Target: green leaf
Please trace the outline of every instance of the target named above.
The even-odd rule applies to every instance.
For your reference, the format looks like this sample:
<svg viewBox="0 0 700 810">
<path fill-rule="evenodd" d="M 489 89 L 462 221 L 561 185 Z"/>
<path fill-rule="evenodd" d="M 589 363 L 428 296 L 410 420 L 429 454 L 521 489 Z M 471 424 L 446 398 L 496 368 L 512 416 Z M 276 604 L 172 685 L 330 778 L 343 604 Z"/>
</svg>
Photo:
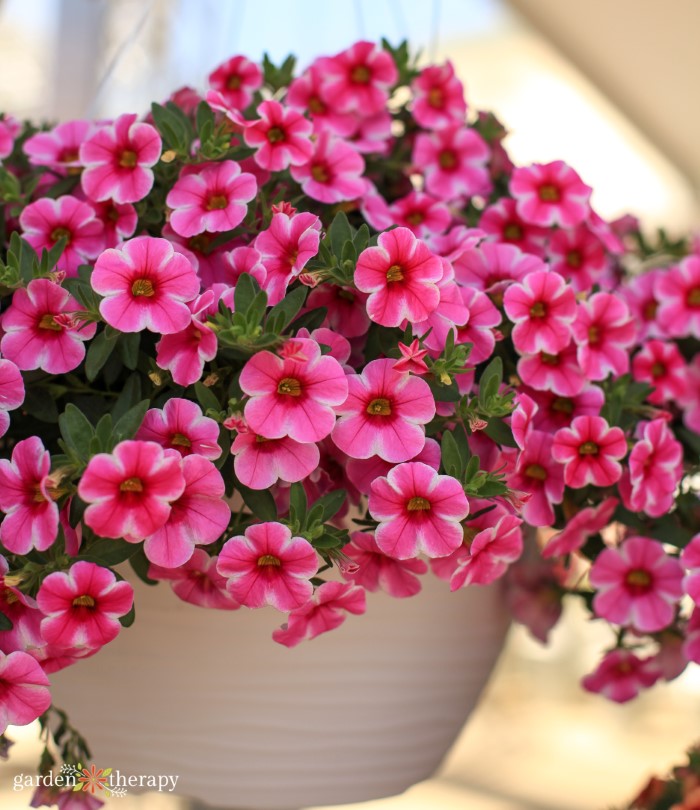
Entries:
<svg viewBox="0 0 700 810">
<path fill-rule="evenodd" d="M 307 289 L 303 286 L 299 286 L 286 295 L 279 303 L 272 307 L 268 316 L 268 320 L 281 315 L 279 328 L 275 329 L 276 334 L 280 334 L 296 316 L 301 309 L 306 299 Z"/>
<path fill-rule="evenodd" d="M 68 403 L 64 411 L 59 417 L 59 427 L 63 438 L 68 448 L 74 451 L 81 459 L 86 460 L 89 456 L 90 440 L 96 434 L 93 426 L 81 410 L 72 403 Z"/>
<path fill-rule="evenodd" d="M 111 452 L 115 443 L 113 440 L 113 424 L 111 414 L 104 414 L 98 422 L 95 431 L 95 440 L 93 444 L 96 445 L 97 452 Z M 93 448 L 91 444 L 91 453 Z"/>
<path fill-rule="evenodd" d="M 461 480 L 464 470 L 465 464 L 454 436 L 451 431 L 445 431 L 442 436 L 441 445 L 442 462 L 443 468 L 446 474 Z"/>
<path fill-rule="evenodd" d="M 479 380 L 479 401 L 483 403 L 493 396 L 497 393 L 503 378 L 503 365 L 500 357 L 494 357 L 483 372 Z"/>
<path fill-rule="evenodd" d="M 150 563 L 145 554 L 142 547 L 140 545 L 137 550 L 129 559 L 129 563 L 131 567 L 136 574 L 145 584 L 153 586 L 158 584 L 158 581 L 149 578 L 148 573 Z"/>
<path fill-rule="evenodd" d="M 444 385 L 431 376 L 431 377 L 424 378 L 430 388 L 435 400 L 439 402 L 457 402 L 462 398 L 457 384 L 454 380 L 448 385 Z"/>
<path fill-rule="evenodd" d="M 25 398 L 22 409 L 41 421 L 49 423 L 56 423 L 59 418 L 59 413 L 57 408 L 55 399 L 46 395 L 45 391 L 34 389 L 26 389 Z"/>
<path fill-rule="evenodd" d="M 168 102 L 164 107 L 153 102 L 151 109 L 154 121 L 166 145 L 182 153 L 187 154 L 193 136 L 192 125 L 183 111 L 172 102 Z"/>
<path fill-rule="evenodd" d="M 211 389 L 200 382 L 198 382 L 194 385 L 196 397 L 205 415 L 208 410 L 221 411 L 222 409 L 221 404 Z"/>
<path fill-rule="evenodd" d="M 144 399 L 128 410 L 117 422 L 114 426 L 113 431 L 114 441 L 117 442 L 132 438 L 142 424 L 145 414 L 149 407 L 150 403 L 150 399 Z"/>
<path fill-rule="evenodd" d="M 139 356 L 139 351 L 141 335 L 138 331 L 133 333 L 125 333 L 120 335 L 118 343 L 119 351 L 121 358 L 128 369 L 133 370 L 137 368 Z"/>
<path fill-rule="evenodd" d="M 353 241 L 354 233 L 352 228 L 349 223 L 347 216 L 344 211 L 339 211 L 335 216 L 328 231 L 327 237 L 330 241 L 332 253 L 340 260 L 342 256 L 345 243 Z"/>
<path fill-rule="evenodd" d="M 116 341 L 109 339 L 105 329 L 94 337 L 89 345 L 85 361 L 85 370 L 86 376 L 89 381 L 93 381 L 109 358 L 116 345 Z"/>
<path fill-rule="evenodd" d="M 196 112 L 196 125 L 198 134 L 201 140 L 203 130 L 207 127 L 213 131 L 215 123 L 215 117 L 211 108 L 206 101 L 201 101 L 198 106 Z"/>
<path fill-rule="evenodd" d="M 303 485 L 297 482 L 291 485 L 290 490 L 290 520 L 297 521 L 304 526 L 308 505 L 306 494 Z"/>
<path fill-rule="evenodd" d="M 248 273 L 243 273 L 238 279 L 236 283 L 234 295 L 234 308 L 235 312 L 246 313 L 253 302 L 254 298 L 260 291 L 260 287 L 256 279 Z"/>
<path fill-rule="evenodd" d="M 319 307 L 307 311 L 293 321 L 291 331 L 295 333 L 302 328 L 307 328 L 310 332 L 320 327 L 325 320 L 328 312 L 326 307 Z"/>
<path fill-rule="evenodd" d="M 264 521 L 277 521 L 277 508 L 272 494 L 267 490 L 252 490 L 242 485 L 238 482 L 236 486 L 242 497 L 246 505 L 253 513 L 257 517 Z"/>
<path fill-rule="evenodd" d="M 311 544 L 315 548 L 319 550 L 328 550 L 345 545 L 346 540 L 340 537 L 327 533 L 325 533 L 319 537 L 313 540 Z"/>
<path fill-rule="evenodd" d="M 347 499 L 347 491 L 344 489 L 339 489 L 328 493 L 317 500 L 314 504 L 314 508 L 322 507 L 322 516 L 320 522 L 324 523 L 336 515 Z"/>
<path fill-rule="evenodd" d="M 131 626 L 134 623 L 136 614 L 135 609 L 135 603 L 133 603 L 131 608 L 128 613 L 120 617 L 119 616 L 119 621 L 122 626 L 126 628 Z M 103 775 L 109 775 L 111 769 L 105 770 Z"/>
<path fill-rule="evenodd" d="M 80 555 L 80 559 L 89 559 L 105 566 L 116 566 L 128 559 L 139 550 L 139 545 L 127 542 L 126 540 L 120 539 L 98 538 Z"/>
<path fill-rule="evenodd" d="M 142 398 L 141 393 L 142 389 L 141 382 L 141 377 L 138 372 L 134 372 L 127 378 L 117 399 L 111 410 L 112 417 L 114 421 L 118 421 L 128 410 L 139 402 Z"/>
<path fill-rule="evenodd" d="M 518 447 L 513 437 L 512 432 L 502 419 L 498 418 L 490 418 L 488 424 L 484 429 L 484 433 L 501 446 L 514 447 Z"/>
</svg>

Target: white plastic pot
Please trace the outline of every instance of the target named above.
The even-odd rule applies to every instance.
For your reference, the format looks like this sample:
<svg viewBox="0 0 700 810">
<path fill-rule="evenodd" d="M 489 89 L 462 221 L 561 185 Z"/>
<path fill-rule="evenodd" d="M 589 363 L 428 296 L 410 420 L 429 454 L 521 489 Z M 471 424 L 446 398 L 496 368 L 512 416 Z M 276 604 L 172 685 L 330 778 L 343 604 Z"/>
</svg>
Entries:
<svg viewBox="0 0 700 810">
<path fill-rule="evenodd" d="M 341 628 L 288 650 L 269 638 L 285 617 L 271 609 L 226 612 L 202 609 L 179 601 L 164 582 L 155 588 L 135 583 L 137 621 L 97 655 L 52 676 L 54 699 L 88 740 L 97 767 L 118 769 L 123 774 L 179 775 L 176 792 L 214 805 L 261 810 L 293 810 L 311 805 L 348 803 L 396 794 L 433 773 L 472 711 L 501 649 L 508 622 L 497 587 L 475 587 L 450 594 L 447 584 L 427 575 L 420 595 L 399 601 L 382 594 L 368 594 L 367 614 L 349 617 Z"/>
</svg>

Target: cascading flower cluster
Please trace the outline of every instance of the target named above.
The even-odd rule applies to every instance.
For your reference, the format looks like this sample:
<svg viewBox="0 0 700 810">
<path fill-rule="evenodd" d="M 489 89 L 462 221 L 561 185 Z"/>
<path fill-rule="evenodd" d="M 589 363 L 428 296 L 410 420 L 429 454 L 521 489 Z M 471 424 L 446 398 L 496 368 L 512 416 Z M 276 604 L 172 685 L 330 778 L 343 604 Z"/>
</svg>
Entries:
<svg viewBox="0 0 700 810">
<path fill-rule="evenodd" d="M 167 581 L 178 598 L 201 607 L 231 610 L 269 606 L 286 614 L 273 639 L 290 648 L 366 611 L 366 593 L 381 589 L 400 599 L 415 596 L 429 572 L 454 590 L 502 581 L 514 615 L 543 640 L 559 616 L 563 594 L 575 594 L 613 628 L 611 648 L 583 686 L 620 701 L 700 660 L 700 508 L 697 483 L 700 422 L 700 256 L 686 241 L 649 243 L 631 217 L 607 223 L 591 207 L 591 188 L 562 160 L 515 168 L 502 145 L 505 132 L 494 116 L 469 110 L 452 64 L 417 68 L 406 48 L 360 42 L 335 56 L 320 58 L 295 77 L 291 58 L 280 68 L 235 56 L 212 72 L 205 97 L 186 87 L 141 119 L 131 113 L 107 122 L 74 121 L 41 130 L 0 117 L 0 434 L 0 728 L 46 716 L 50 701 L 47 675 L 96 653 L 134 620 L 134 592 L 122 563 L 143 579 Z M 70 759 L 75 734 L 57 741 Z"/>
</svg>

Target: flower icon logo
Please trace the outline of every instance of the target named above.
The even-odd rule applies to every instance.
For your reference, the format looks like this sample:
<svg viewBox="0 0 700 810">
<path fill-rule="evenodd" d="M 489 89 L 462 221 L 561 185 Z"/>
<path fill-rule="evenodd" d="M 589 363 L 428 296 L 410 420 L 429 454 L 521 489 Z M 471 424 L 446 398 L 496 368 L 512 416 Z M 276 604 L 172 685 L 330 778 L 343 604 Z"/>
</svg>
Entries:
<svg viewBox="0 0 700 810">
<path fill-rule="evenodd" d="M 98 769 L 94 764 L 87 768 L 81 768 L 79 762 L 78 770 L 82 775 L 78 776 L 74 791 L 90 792 L 94 795 L 97 790 L 102 791 L 106 791 L 106 786 L 108 781 L 108 777 L 111 772 L 112 768 L 102 769 Z"/>
</svg>

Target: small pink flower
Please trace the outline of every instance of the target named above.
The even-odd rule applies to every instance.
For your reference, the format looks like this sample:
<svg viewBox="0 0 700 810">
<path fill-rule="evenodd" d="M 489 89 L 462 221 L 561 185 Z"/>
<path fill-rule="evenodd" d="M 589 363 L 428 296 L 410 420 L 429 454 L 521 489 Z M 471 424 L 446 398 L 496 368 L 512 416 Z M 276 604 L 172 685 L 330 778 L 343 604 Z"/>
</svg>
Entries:
<svg viewBox="0 0 700 810">
<path fill-rule="evenodd" d="M 371 324 L 365 306 L 366 296 L 353 288 L 347 288 L 336 285 L 323 285 L 314 289 L 309 295 L 307 302 L 307 308 L 325 307 L 328 311 L 324 325 L 341 333 L 347 338 L 357 337 L 366 334 Z"/>
<path fill-rule="evenodd" d="M 162 527 L 145 539 L 144 552 L 149 561 L 165 568 L 178 568 L 190 559 L 196 544 L 205 545 L 216 542 L 229 524 L 231 509 L 224 499 L 225 487 L 222 476 L 212 462 L 198 455 L 189 455 L 182 460 L 181 471 L 185 484 L 184 492 L 171 503 L 171 511 L 167 521 Z"/>
<path fill-rule="evenodd" d="M 95 132 L 95 126 L 93 122 L 85 120 L 74 120 L 59 124 L 51 130 L 44 132 L 38 132 L 27 139 L 23 146 L 23 150 L 32 165 L 45 167 L 60 175 L 68 175 L 79 174 L 83 168 L 79 156 L 80 146 Z"/>
<path fill-rule="evenodd" d="M 42 552 L 50 547 L 56 539 L 59 519 L 58 508 L 53 497 L 54 482 L 49 476 L 51 464 L 50 456 L 39 437 L 32 436 L 17 442 L 13 447 L 11 460 L 0 459 L 0 508 L 5 514 L 0 529 L 0 539 L 7 550 L 15 554 L 26 555 L 33 547 Z"/>
<path fill-rule="evenodd" d="M 435 416 L 435 402 L 429 386 L 422 380 L 396 370 L 392 359 L 378 359 L 367 364 L 361 375 L 349 375 L 348 380 L 349 391 L 347 397 L 335 410 L 340 417 L 333 430 L 332 441 L 344 452 L 353 458 L 369 458 L 374 455 L 393 463 L 406 461 L 413 458 L 422 450 L 425 443 L 424 426 Z"/>
<path fill-rule="evenodd" d="M 241 606 L 226 590 L 226 578 L 217 572 L 218 556 L 210 557 L 204 549 L 196 548 L 189 560 L 177 568 L 163 568 L 153 564 L 149 565 L 148 576 L 153 579 L 170 581 L 172 590 L 182 601 L 205 608 L 224 610 L 237 610 Z"/>
<path fill-rule="evenodd" d="M 468 320 L 457 329 L 457 343 L 472 343 L 472 349 L 469 355 L 469 363 L 475 365 L 489 358 L 494 350 L 496 339 L 495 328 L 500 325 L 502 318 L 501 314 L 487 295 L 472 287 L 460 287 L 461 299 L 468 311 Z"/>
<path fill-rule="evenodd" d="M 659 304 L 656 291 L 656 283 L 661 274 L 668 271 L 662 269 L 654 269 L 634 276 L 628 280 L 626 284 L 620 287 L 620 291 L 637 326 L 639 341 L 649 338 L 662 338 L 666 336 L 666 331 L 657 320 L 657 315 Z"/>
<path fill-rule="evenodd" d="M 444 65 L 432 65 L 424 68 L 411 84 L 413 94 L 412 113 L 415 120 L 419 125 L 427 129 L 436 129 L 465 121 L 466 106 L 462 84 L 455 74 L 454 67 L 448 60 Z"/>
<path fill-rule="evenodd" d="M 167 207 L 173 209 L 169 221 L 174 231 L 185 238 L 205 232 L 219 232 L 233 229 L 242 222 L 247 212 L 247 203 L 254 199 L 257 192 L 257 184 L 253 175 L 241 172 L 241 167 L 235 160 L 226 160 L 197 167 L 186 167 L 168 194 L 166 200 Z"/>
<path fill-rule="evenodd" d="M 575 341 L 578 346 L 577 355 L 582 371 L 589 380 L 603 380 L 611 373 L 618 375 L 625 374 L 629 369 L 629 351 L 635 340 L 637 328 L 624 301 L 618 296 L 600 291 L 579 306 L 578 315 L 572 326 Z"/>
<path fill-rule="evenodd" d="M 498 305 L 502 302 L 503 292 L 507 286 L 506 282 L 521 281 L 530 273 L 547 269 L 547 265 L 537 256 L 526 254 L 513 245 L 484 242 L 478 247 L 466 251 L 453 263 L 457 282 L 466 286 L 472 286 L 481 291 L 489 293 Z"/>
<path fill-rule="evenodd" d="M 531 526 L 551 526 L 554 522 L 553 504 L 561 503 L 564 492 L 564 468 L 552 458 L 552 437 L 540 431 L 530 430 L 527 435 L 524 448 L 517 456 L 514 468 L 508 475 L 508 484 L 511 489 L 525 491 L 531 496 L 523 506 L 522 515 Z"/>
<path fill-rule="evenodd" d="M 103 224 L 103 232 L 105 247 L 110 248 L 115 247 L 133 235 L 136 229 L 138 221 L 138 215 L 135 208 L 131 203 L 117 204 L 110 200 L 91 203 L 96 215 Z"/>
<path fill-rule="evenodd" d="M 240 375 L 240 386 L 251 398 L 246 404 L 244 412 L 246 420 L 253 431 L 271 439 L 278 439 L 286 436 L 303 443 L 320 441 L 330 433 L 335 423 L 334 407 L 341 405 L 347 397 L 348 383 L 342 367 L 333 357 L 322 355 L 318 342 L 307 339 L 298 339 L 308 360 L 302 362 L 278 357 L 267 350 L 259 352 L 249 359 Z"/>
<path fill-rule="evenodd" d="M 370 493 L 371 483 L 376 479 L 386 475 L 395 465 L 382 459 L 378 456 L 373 456 L 368 459 L 362 459 L 348 458 L 346 465 L 347 477 L 355 488 L 362 494 Z M 441 455 L 440 446 L 436 440 L 431 438 L 426 438 L 424 448 L 410 461 L 419 461 L 427 464 L 437 471 L 440 469 Z"/>
<path fill-rule="evenodd" d="M 104 248 L 103 224 L 96 218 L 94 208 L 70 195 L 65 195 L 56 199 L 42 198 L 26 206 L 20 215 L 19 222 L 23 232 L 23 237 L 39 254 L 44 250 L 49 250 L 63 239 L 67 240 L 62 254 L 57 263 L 56 268 L 70 276 L 75 276 L 79 265 L 88 263 L 97 256 Z"/>
<path fill-rule="evenodd" d="M 22 370 L 40 369 L 51 374 L 61 374 L 75 369 L 85 357 L 85 341 L 95 336 L 96 324 L 92 323 L 66 322 L 62 316 L 71 312 L 78 312 L 82 309 L 67 291 L 47 279 L 32 279 L 26 287 L 17 289 L 13 295 L 11 304 L 2 317 L 2 328 L 4 332 L 0 345 L 3 355 L 11 360 Z"/>
<path fill-rule="evenodd" d="M 479 221 L 479 227 L 490 237 L 490 241 L 509 244 L 527 254 L 538 256 L 543 255 L 543 245 L 548 234 L 547 230 L 524 221 L 517 213 L 515 200 L 511 198 L 503 198 L 484 209 Z"/>
<path fill-rule="evenodd" d="M 549 240 L 548 249 L 551 270 L 559 274 L 571 283 L 572 288 L 577 292 L 587 291 L 605 275 L 610 265 L 603 243 L 585 224 L 573 229 L 560 229 L 553 232 Z"/>
<path fill-rule="evenodd" d="M 346 613 L 361 615 L 366 611 L 366 599 L 364 589 L 356 585 L 332 581 L 321 584 L 307 603 L 291 612 L 287 622 L 283 627 L 273 632 L 273 640 L 288 647 L 295 646 L 305 639 L 312 639 L 321 634 L 335 629 L 345 621 Z"/>
<path fill-rule="evenodd" d="M 255 121 L 246 123 L 243 135 L 246 145 L 256 148 L 254 159 L 258 166 L 273 172 L 281 171 L 290 167 L 305 164 L 311 157 L 314 148 L 310 136 L 313 128 L 311 122 L 295 110 L 285 107 L 277 101 L 267 100 L 258 105 L 257 112 L 260 118 Z"/>
<path fill-rule="evenodd" d="M 615 624 L 629 626 L 642 633 L 657 632 L 672 623 L 675 613 L 675 609 L 683 594 L 682 582 L 684 571 L 677 559 L 669 557 L 665 552 L 661 543 L 645 537 L 634 536 L 626 539 L 619 548 L 606 548 L 596 559 L 589 574 L 590 582 L 597 591 L 593 601 L 593 608 L 596 614 Z"/>
<path fill-rule="evenodd" d="M 586 377 L 582 371 L 578 362 L 576 346 L 571 342 L 566 348 L 556 354 L 541 352 L 534 355 L 521 357 L 517 366 L 518 374 L 525 384 L 539 391 L 551 391 L 558 396 L 568 398 L 574 397 L 581 393 L 587 382 Z"/>
<path fill-rule="evenodd" d="M 562 600 L 564 593 L 561 583 L 563 572 L 550 561 L 546 561 L 536 556 L 531 558 L 526 553 L 509 568 L 504 578 L 506 603 L 515 620 L 526 626 L 532 635 L 542 643 L 547 643 L 550 632 L 562 616 Z"/>
<path fill-rule="evenodd" d="M 242 111 L 246 109 L 252 100 L 254 92 L 261 88 L 263 81 L 263 73 L 259 66 L 244 56 L 238 55 L 232 57 L 216 68 L 208 77 L 209 86 L 220 93 L 228 104 L 232 107 Z"/>
<path fill-rule="evenodd" d="M 292 176 L 301 186 L 304 193 L 313 199 L 325 203 L 336 203 L 361 197 L 367 189 L 367 181 L 362 177 L 365 166 L 364 160 L 359 153 L 344 141 L 324 131 L 318 137 L 313 147 L 313 152 L 304 163 L 292 166 L 290 170 Z"/>
<path fill-rule="evenodd" d="M 343 548 L 343 553 L 353 561 L 357 567 L 343 574 L 345 578 L 371 592 L 381 589 L 396 598 L 406 598 L 417 594 L 421 589 L 419 576 L 427 572 L 427 564 L 421 559 L 398 560 L 383 553 L 377 544 L 373 535 L 368 532 L 355 532 L 351 533 L 351 542 Z"/>
<path fill-rule="evenodd" d="M 641 659 L 629 650 L 623 649 L 615 649 L 606 654 L 594 672 L 588 675 L 582 679 L 582 685 L 588 692 L 599 693 L 618 703 L 624 703 L 636 697 L 641 691 L 654 685 L 659 677 L 659 671 L 652 658 Z"/>
<path fill-rule="evenodd" d="M 291 216 L 281 213 L 274 215 L 267 229 L 258 233 L 253 246 L 259 251 L 267 274 L 263 288 L 268 295 L 268 305 L 275 305 L 281 301 L 292 278 L 299 275 L 308 261 L 316 255 L 319 247 L 321 224 L 318 216 L 305 212 Z"/>
<path fill-rule="evenodd" d="M 576 172 L 562 161 L 556 161 L 546 164 L 536 164 L 515 169 L 510 180 L 510 192 L 516 201 L 516 211 L 524 221 L 540 227 L 549 227 L 557 225 L 563 228 L 573 228 L 585 221 L 591 211 L 589 200 L 592 189 L 584 183 Z"/>
<path fill-rule="evenodd" d="M 165 448 L 177 450 L 183 457 L 193 454 L 200 455 L 210 460 L 215 460 L 221 455 L 222 451 L 218 443 L 219 435 L 219 427 L 215 420 L 203 415 L 200 406 L 189 400 L 177 397 L 173 397 L 167 400 L 162 410 L 153 408 L 147 411 L 141 426 L 134 437 L 139 440 L 155 442 Z"/>
<path fill-rule="evenodd" d="M 301 537 L 292 537 L 291 531 L 284 525 L 274 522 L 267 522 L 253 525 L 247 528 L 244 536 L 236 536 L 226 541 L 220 553 L 217 568 L 219 573 L 228 578 L 227 589 L 232 596 L 244 606 L 255 608 L 270 605 L 281 611 L 291 611 L 304 605 L 311 596 L 313 589 L 310 579 L 317 572 L 318 564 L 316 552 L 308 541 Z"/>
<path fill-rule="evenodd" d="M 687 382 L 686 363 L 676 344 L 657 340 L 648 340 L 632 360 L 632 374 L 635 380 L 650 383 L 655 389 L 646 397 L 650 403 L 657 404 L 682 400 L 687 389 Z"/>
<path fill-rule="evenodd" d="M 322 98 L 331 108 L 341 113 L 354 112 L 364 116 L 369 116 L 384 109 L 388 96 L 389 88 L 398 80 L 398 72 L 390 54 L 374 43 L 366 41 L 359 41 L 335 56 L 319 59 L 316 64 L 323 77 L 321 88 Z"/>
<path fill-rule="evenodd" d="M 171 513 L 171 504 L 182 495 L 186 484 L 181 471 L 181 457 L 172 451 L 164 451 L 160 445 L 150 441 L 129 440 L 118 443 L 111 454 L 101 453 L 91 457 L 78 486 L 78 495 L 89 505 L 85 512 L 85 523 L 97 534 L 103 537 L 122 538 L 136 543 L 154 533 L 166 523 Z"/>
<path fill-rule="evenodd" d="M 627 445 L 624 434 L 619 427 L 610 427 L 604 418 L 597 416 L 579 416 L 573 420 L 570 428 L 561 428 L 554 436 L 552 451 L 552 458 L 565 465 L 564 476 L 567 485 L 574 488 L 580 488 L 589 484 L 601 487 L 610 486 L 621 478 L 622 468 L 619 462 L 627 453 Z"/>
<path fill-rule="evenodd" d="M 318 468 L 320 456 L 318 446 L 314 443 L 300 443 L 287 436 L 277 439 L 268 439 L 261 435 L 252 432 L 238 433 L 232 444 L 231 452 L 234 456 L 234 468 L 237 477 L 242 484 L 254 490 L 268 489 L 279 480 L 290 483 L 301 481 Z"/>
<path fill-rule="evenodd" d="M 527 275 L 522 283 L 515 283 L 508 287 L 504 295 L 504 306 L 506 314 L 515 324 L 512 334 L 515 349 L 522 354 L 531 354 L 542 352 L 556 354 L 567 346 L 571 338 L 571 325 L 576 316 L 577 306 L 574 290 L 557 273 L 551 272 L 539 271 Z"/>
<path fill-rule="evenodd" d="M 204 277 L 200 274 L 204 287 L 210 287 L 217 281 L 232 287 L 236 285 L 240 277 L 245 273 L 252 276 L 263 289 L 266 285 L 267 271 L 262 261 L 262 255 L 256 248 L 247 246 L 239 246 L 230 251 L 225 252 L 221 255 L 219 265 L 220 274 L 218 279 Z"/>
<path fill-rule="evenodd" d="M 367 303 L 367 311 L 371 320 L 384 326 L 398 327 L 402 321 L 421 322 L 438 307 L 440 296 L 436 283 L 443 277 L 442 261 L 436 256 L 406 228 L 397 228 L 379 235 L 378 246 L 365 249 L 358 259 L 355 272 L 355 285 L 362 291 L 370 294 Z"/>
<path fill-rule="evenodd" d="M 422 238 L 441 233 L 449 227 L 452 217 L 449 207 L 444 203 L 439 201 L 431 195 L 423 192 L 412 191 L 407 195 L 394 201 L 387 209 L 393 223 L 410 229 L 417 237 Z"/>
<path fill-rule="evenodd" d="M 422 375 L 428 373 L 428 367 L 424 360 L 428 353 L 427 349 L 421 349 L 420 344 L 418 339 L 414 339 L 408 347 L 402 342 L 397 343 L 401 356 L 395 363 L 393 367 L 395 371 L 404 372 L 409 372 L 418 375 Z"/>
<path fill-rule="evenodd" d="M 44 579 L 37 595 L 37 604 L 46 617 L 41 623 L 41 633 L 48 643 L 70 649 L 98 649 L 116 638 L 122 628 L 118 619 L 130 611 L 133 604 L 133 588 L 127 581 L 118 581 L 111 570 L 91 562 L 80 561 L 73 564 L 68 572 L 61 571 L 50 574 Z"/>
<path fill-rule="evenodd" d="M 377 544 L 382 552 L 397 559 L 407 559 L 415 557 L 422 552 L 429 557 L 443 557 L 451 553 L 462 543 L 463 533 L 460 523 L 469 514 L 469 504 L 461 484 L 452 477 L 438 474 L 432 467 L 420 462 L 411 462 L 398 465 L 385 476 L 372 483 L 369 499 L 369 510 L 373 517 L 380 522 L 375 535 Z"/>
<path fill-rule="evenodd" d="M 491 183 L 487 165 L 490 155 L 490 150 L 487 144 L 477 131 L 460 124 L 454 124 L 430 133 L 419 134 L 416 138 L 412 156 L 413 165 L 424 174 L 426 190 L 435 197 L 444 200 L 452 200 L 488 193 L 491 189 Z"/>
<path fill-rule="evenodd" d="M 522 533 L 520 527 L 522 520 L 512 515 L 506 514 L 493 526 L 476 534 L 469 547 L 469 555 L 457 569 L 450 580 L 450 589 L 453 591 L 471 584 L 487 585 L 502 577 L 510 564 L 519 558 L 523 549 Z"/>
<path fill-rule="evenodd" d="M 0 359 L 0 437 L 4 436 L 9 428 L 10 420 L 8 412 L 16 409 L 23 403 L 25 396 L 24 381 L 16 364 L 8 359 Z"/>
<path fill-rule="evenodd" d="M 35 720 L 51 706 L 51 695 L 49 689 L 49 681 L 40 664 L 30 655 L 22 651 L 15 651 L 7 655 L 0 650 L 0 690 L 2 697 L 0 704 L 0 734 L 4 733 L 8 725 L 27 725 Z"/>
<path fill-rule="evenodd" d="M 537 391 L 533 389 L 529 389 L 528 393 L 536 405 L 537 410 L 534 417 L 533 426 L 537 429 L 552 433 L 563 427 L 569 427 L 574 418 L 583 415 L 599 416 L 605 401 L 604 391 L 596 385 L 592 384 L 587 386 L 577 395 L 569 397 L 560 396 L 550 391 Z"/>
<path fill-rule="evenodd" d="M 324 78 L 324 73 L 315 62 L 302 75 L 291 82 L 287 91 L 286 102 L 290 107 L 306 113 L 313 122 L 315 133 L 328 132 L 345 137 L 351 136 L 356 128 L 356 120 L 352 113 L 340 113 L 324 101 L 322 97 Z"/>
<path fill-rule="evenodd" d="M 470 313 L 464 302 L 461 289 L 454 281 L 451 276 L 451 268 L 448 261 L 442 258 L 444 270 L 443 278 L 437 283 L 440 296 L 438 305 L 424 320 L 412 322 L 413 332 L 421 335 L 425 344 L 431 351 L 433 356 L 437 356 L 442 352 L 450 332 L 457 332 L 458 327 L 465 325 L 469 319 Z M 408 325 L 408 321 L 401 323 L 401 328 L 405 329 Z"/>
<path fill-rule="evenodd" d="M 199 281 L 191 264 L 183 255 L 175 252 L 171 243 L 166 239 L 144 236 L 126 241 L 119 249 L 107 249 L 97 260 L 91 279 L 92 288 L 105 298 L 100 304 L 100 313 L 110 325 L 122 332 L 138 332 L 144 329 L 163 334 L 171 334 L 183 330 L 191 322 L 191 313 L 187 304 L 199 293 Z"/>
<path fill-rule="evenodd" d="M 154 181 L 152 166 L 161 158 L 162 142 L 156 129 L 148 123 L 138 123 L 136 114 L 124 114 L 117 118 L 112 125 L 104 126 L 81 145 L 80 152 L 80 161 L 85 167 L 81 177 L 82 188 L 88 198 L 98 201 L 111 199 L 118 204 L 141 201 L 150 191 Z"/>
<path fill-rule="evenodd" d="M 669 336 L 683 337 L 690 336 L 700 339 L 700 256 L 692 255 L 686 257 L 678 264 L 658 274 L 654 288 L 655 296 L 659 303 L 656 318 L 659 324 Z"/>
<path fill-rule="evenodd" d="M 10 155 L 13 151 L 15 139 L 21 130 L 21 125 L 15 118 L 3 114 L 0 118 L 0 160 L 2 160 Z"/>
<path fill-rule="evenodd" d="M 589 537 L 597 534 L 609 524 L 619 502 L 616 497 L 608 497 L 598 505 L 584 508 L 575 514 L 573 518 L 569 519 L 565 527 L 547 543 L 541 553 L 544 558 L 560 557 L 578 550 L 583 547 Z"/>
</svg>

